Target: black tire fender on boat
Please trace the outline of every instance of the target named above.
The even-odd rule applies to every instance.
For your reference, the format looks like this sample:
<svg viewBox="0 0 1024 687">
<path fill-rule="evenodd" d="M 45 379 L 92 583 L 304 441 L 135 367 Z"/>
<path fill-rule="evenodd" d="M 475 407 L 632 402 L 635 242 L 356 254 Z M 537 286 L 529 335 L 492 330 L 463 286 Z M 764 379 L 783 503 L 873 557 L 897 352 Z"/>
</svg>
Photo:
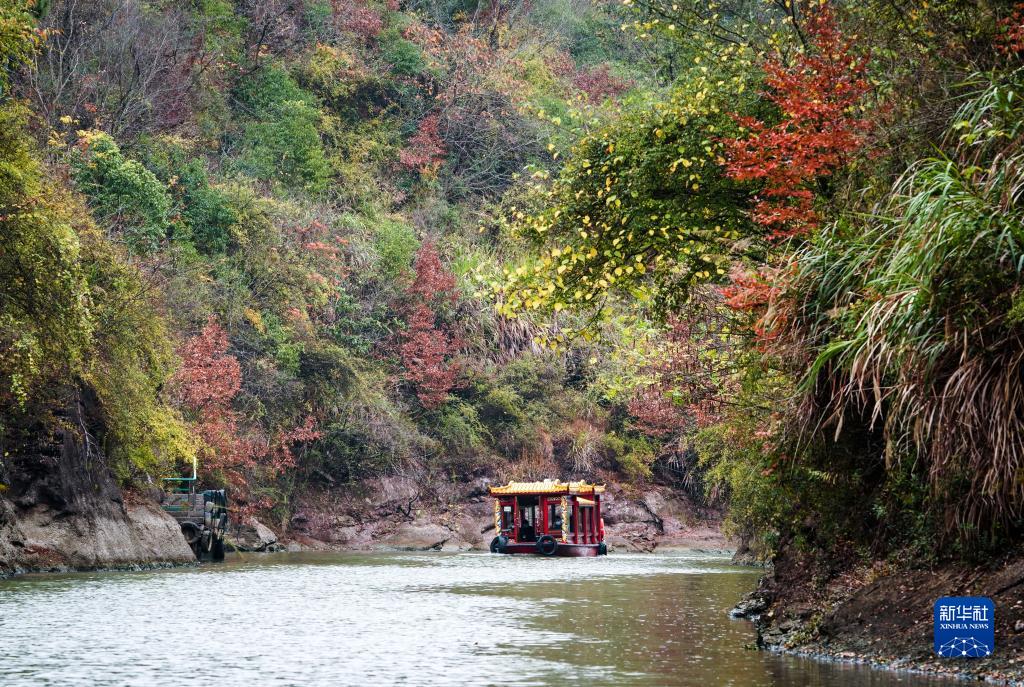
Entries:
<svg viewBox="0 0 1024 687">
<path fill-rule="evenodd" d="M 180 526 L 181 531 L 187 543 L 191 546 L 200 540 L 201 536 L 201 529 L 195 523 L 189 522 L 182 522 Z"/>
<path fill-rule="evenodd" d="M 556 540 L 550 535 L 543 535 L 537 540 L 536 545 L 538 552 L 545 556 L 551 556 L 556 552 L 558 544 Z"/>
<path fill-rule="evenodd" d="M 508 538 L 503 535 L 500 535 L 493 538 L 489 547 L 491 553 L 505 553 L 508 542 Z"/>
<path fill-rule="evenodd" d="M 606 543 L 600 542 L 598 545 L 598 555 L 607 555 L 608 551 Z"/>
</svg>

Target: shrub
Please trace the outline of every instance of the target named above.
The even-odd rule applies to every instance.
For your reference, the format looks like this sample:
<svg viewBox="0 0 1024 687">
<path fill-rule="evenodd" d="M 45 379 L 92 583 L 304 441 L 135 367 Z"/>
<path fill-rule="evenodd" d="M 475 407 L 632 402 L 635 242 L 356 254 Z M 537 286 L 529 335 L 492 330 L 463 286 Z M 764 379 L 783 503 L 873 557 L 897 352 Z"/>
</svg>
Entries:
<svg viewBox="0 0 1024 687">
<path fill-rule="evenodd" d="M 243 116 L 258 117 L 266 114 L 280 103 L 290 101 L 305 101 L 311 104 L 316 101 L 308 92 L 301 88 L 292 76 L 284 69 L 275 65 L 268 65 L 246 76 L 237 83 L 233 95 Z"/>
<path fill-rule="evenodd" d="M 606 439 L 606 446 L 614 451 L 614 457 L 619 467 L 630 481 L 642 481 L 650 479 L 652 475 L 651 468 L 657 457 L 650 442 L 645 437 L 629 437 L 613 436 Z"/>
<path fill-rule="evenodd" d="M 314 96 L 301 88 L 288 72 L 271 65 L 242 80 L 236 90 L 236 97 L 243 111 L 244 129 L 241 139 L 243 168 L 258 178 L 269 181 L 279 181 L 288 188 L 317 192 L 325 190 L 331 173 L 320 135 L 321 114 Z"/>
<path fill-rule="evenodd" d="M 487 389 L 478 402 L 480 409 L 481 415 L 489 425 L 497 426 L 504 425 L 516 425 L 525 424 L 527 418 L 523 411 L 524 405 L 522 398 L 512 388 L 505 386 L 495 386 Z"/>
<path fill-rule="evenodd" d="M 450 457 L 444 460 L 450 464 L 458 462 L 473 458 L 486 449 L 487 440 L 490 436 L 488 429 L 482 422 L 476 408 L 463 402 L 449 404 L 440 410 L 434 428 L 434 434 L 443 443 Z"/>
<path fill-rule="evenodd" d="M 354 95 L 360 84 L 367 77 L 366 68 L 356 54 L 331 45 L 317 44 L 309 56 L 301 71 L 303 82 L 328 102 L 343 100 Z"/>
<path fill-rule="evenodd" d="M 391 29 L 383 34 L 381 38 L 381 46 L 383 58 L 390 66 L 393 73 L 402 76 L 418 76 L 426 70 L 427 64 L 424 54 L 416 44 L 402 37 L 401 33 L 396 29 Z"/>
<path fill-rule="evenodd" d="M 398 279 L 403 273 L 407 273 L 413 261 L 413 257 L 419 246 L 419 242 L 412 228 L 407 224 L 395 218 L 384 216 L 371 221 L 373 225 L 373 243 L 378 255 L 377 268 L 382 278 L 392 281 Z"/>
<path fill-rule="evenodd" d="M 98 221 L 104 225 L 134 253 L 145 254 L 155 251 L 168 236 L 172 203 L 167 187 L 140 162 L 126 158 L 114 140 L 107 134 L 93 131 L 84 133 L 72 158 L 72 172 L 77 187 L 85 194 Z"/>
<path fill-rule="evenodd" d="M 0 89 L 6 92 L 9 72 L 21 64 L 28 61 L 34 53 L 40 36 L 35 31 L 33 18 L 31 12 L 35 3 L 30 0 L 17 0 L 4 4 L 0 10 Z"/>
<path fill-rule="evenodd" d="M 142 161 L 167 186 L 175 204 L 175 212 L 183 220 L 185 232 L 199 251 L 209 255 L 220 253 L 227 249 L 231 238 L 231 228 L 238 221 L 238 217 L 226 193 L 210 184 L 204 159 L 188 149 L 179 141 L 167 138 L 144 141 L 142 145 Z"/>
<path fill-rule="evenodd" d="M 573 78 L 573 85 L 583 93 L 586 100 L 593 104 L 597 104 L 609 98 L 616 98 L 628 90 L 631 85 L 612 74 L 607 63 L 578 72 Z"/>
<path fill-rule="evenodd" d="M 95 393 L 102 426 L 96 433 L 121 480 L 130 480 L 140 475 L 153 476 L 174 474 L 182 466 L 190 464 L 198 449 L 196 440 L 178 412 L 164 401 L 161 392 L 172 373 L 176 362 L 167 325 L 153 301 L 137 297 L 149 287 L 135 268 L 127 264 L 95 227 L 85 222 L 78 230 L 83 245 L 83 263 L 87 270 L 95 328 L 92 351 L 81 377 Z"/>
<path fill-rule="evenodd" d="M 343 481 L 347 481 L 381 473 L 408 463 L 429 449 L 438 450 L 436 442 L 423 436 L 402 410 L 388 397 L 389 380 L 378 370 L 361 366 L 354 367 L 350 385 L 339 399 L 339 409 L 330 422 L 325 424 L 321 461 L 323 471 Z"/>
<path fill-rule="evenodd" d="M 0 105 L 0 207 L 4 208 L 0 238 L 0 360 L 0 407 L 5 413 L 34 399 L 44 387 L 40 382 L 76 373 L 87 353 L 95 324 L 87 302 L 89 290 L 85 272 L 81 263 L 81 244 L 71 225 L 71 212 L 67 205 L 60 203 L 43 176 L 41 167 L 33 156 L 24 127 L 26 112 L 16 105 Z"/>
<path fill-rule="evenodd" d="M 320 111 L 303 100 L 288 100 L 277 103 L 266 111 L 266 119 L 254 122 L 249 125 L 243 138 L 244 153 L 243 164 L 256 177 L 269 181 L 279 181 L 287 187 L 312 192 L 320 192 L 326 189 L 331 172 L 319 133 Z"/>
</svg>

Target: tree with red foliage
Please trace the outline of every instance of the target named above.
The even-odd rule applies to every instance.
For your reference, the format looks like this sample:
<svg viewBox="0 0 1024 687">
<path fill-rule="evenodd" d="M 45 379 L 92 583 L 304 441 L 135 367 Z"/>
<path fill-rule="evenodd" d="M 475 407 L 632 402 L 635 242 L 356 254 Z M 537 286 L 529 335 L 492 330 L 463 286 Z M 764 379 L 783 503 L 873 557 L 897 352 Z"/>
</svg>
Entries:
<svg viewBox="0 0 1024 687">
<path fill-rule="evenodd" d="M 182 363 L 172 380 L 172 387 L 179 402 L 191 418 L 193 428 L 205 445 L 201 463 L 204 473 L 222 473 L 233 487 L 242 487 L 246 483 L 242 471 L 255 465 L 258 444 L 250 438 L 243 436 L 239 425 L 240 417 L 231 404 L 241 387 L 241 367 L 237 358 L 227 352 L 228 344 L 227 334 L 212 315 L 200 333 L 186 341 L 179 351 Z"/>
<path fill-rule="evenodd" d="M 1024 2 L 1019 2 L 1014 5 L 1011 15 L 998 22 L 999 33 L 996 38 L 995 45 L 998 51 L 1007 56 L 1017 55 L 1024 52 Z"/>
<path fill-rule="evenodd" d="M 442 264 L 433 242 L 425 241 L 417 253 L 414 265 L 415 278 L 406 291 L 407 298 L 402 308 L 406 326 L 399 345 L 399 355 L 405 370 L 404 378 L 412 387 L 422 406 L 427 410 L 439 407 L 447 401 L 449 393 L 457 384 L 460 370 L 451 360 L 456 348 L 449 333 L 437 325 L 435 307 L 438 302 L 447 299 L 453 301 L 457 298 L 454 276 Z"/>
<path fill-rule="evenodd" d="M 426 117 L 419 123 L 417 131 L 408 141 L 407 146 L 399 154 L 399 159 L 402 165 L 408 169 L 417 171 L 422 174 L 431 174 L 437 171 L 444 160 L 445 146 L 439 134 L 440 115 L 432 114 Z"/>
<path fill-rule="evenodd" d="M 331 0 L 332 10 L 335 23 L 342 30 L 354 34 L 366 41 L 377 39 L 384 27 L 384 21 L 379 13 L 360 0 Z"/>
<path fill-rule="evenodd" d="M 778 123 L 770 124 L 751 117 L 736 116 L 736 120 L 749 132 L 746 136 L 724 141 L 728 157 L 727 174 L 736 181 L 762 181 L 764 186 L 756 201 L 753 220 L 770 230 L 770 237 L 778 239 L 803 234 L 817 226 L 818 217 L 813 207 L 813 183 L 842 167 L 863 145 L 873 123 L 862 113 L 862 101 L 871 88 L 866 75 L 869 58 L 853 54 L 853 41 L 843 37 L 830 10 L 823 7 L 809 19 L 805 30 L 811 47 L 797 55 L 791 64 L 785 64 L 779 55 L 768 58 L 764 67 L 767 76 L 765 97 L 778 107 L 782 117 Z"/>
<path fill-rule="evenodd" d="M 627 403 L 627 411 L 635 419 L 635 423 L 640 431 L 650 436 L 664 439 L 678 434 L 687 428 L 688 423 L 684 409 L 674 401 L 671 389 L 662 381 L 658 381 L 637 390 Z"/>
<path fill-rule="evenodd" d="M 285 234 L 288 250 L 296 255 L 291 264 L 306 266 L 304 283 L 300 282 L 305 301 L 302 308 L 292 307 L 286 313 L 289 320 L 295 322 L 332 323 L 337 316 L 336 305 L 338 300 L 344 293 L 343 285 L 350 270 L 345 260 L 344 248 L 349 242 L 342 234 L 342 230 L 324 221 L 314 220 L 310 222 L 293 226 Z"/>
<path fill-rule="evenodd" d="M 278 474 L 289 468 L 295 467 L 296 463 L 293 449 L 296 444 L 311 442 L 322 437 L 323 433 L 315 429 L 316 421 L 312 415 L 308 415 L 301 424 L 290 430 L 283 432 L 278 436 L 271 454 L 272 460 L 269 467 L 273 473 Z"/>
<path fill-rule="evenodd" d="M 613 75 L 610 71 L 609 64 L 605 64 L 580 71 L 573 76 L 572 81 L 573 85 L 585 95 L 587 101 L 592 104 L 597 104 L 609 98 L 614 98 L 629 90 L 631 84 Z"/>
<path fill-rule="evenodd" d="M 752 322 L 752 329 L 758 351 L 767 352 L 771 344 L 778 339 L 788 320 L 779 312 L 772 312 L 770 307 L 785 289 L 786 284 L 792 273 L 776 267 L 764 266 L 755 271 L 745 271 L 741 269 L 734 269 L 730 276 L 730 285 L 722 287 L 718 290 L 724 299 L 724 304 L 733 310 L 748 317 L 748 322 Z"/>
</svg>

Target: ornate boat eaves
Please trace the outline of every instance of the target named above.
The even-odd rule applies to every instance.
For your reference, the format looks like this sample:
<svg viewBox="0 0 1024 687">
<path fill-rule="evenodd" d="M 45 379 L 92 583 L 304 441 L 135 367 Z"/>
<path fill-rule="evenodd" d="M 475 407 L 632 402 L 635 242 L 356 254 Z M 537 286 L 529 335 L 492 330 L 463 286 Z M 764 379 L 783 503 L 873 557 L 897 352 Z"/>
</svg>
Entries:
<svg viewBox="0 0 1024 687">
<path fill-rule="evenodd" d="M 546 479 L 542 481 L 526 482 L 516 482 L 510 481 L 507 485 L 489 487 L 490 496 L 529 495 L 538 494 L 562 494 L 583 495 L 602 494 L 605 490 L 605 486 L 589 483 L 585 481 L 565 482 L 558 480 Z"/>
</svg>

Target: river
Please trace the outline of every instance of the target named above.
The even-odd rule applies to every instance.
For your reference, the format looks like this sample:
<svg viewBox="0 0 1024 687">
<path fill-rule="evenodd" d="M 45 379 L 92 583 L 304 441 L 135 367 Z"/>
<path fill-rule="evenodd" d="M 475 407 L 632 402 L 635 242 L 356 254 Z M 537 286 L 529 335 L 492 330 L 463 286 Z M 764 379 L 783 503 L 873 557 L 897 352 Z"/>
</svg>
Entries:
<svg viewBox="0 0 1024 687">
<path fill-rule="evenodd" d="M 730 685 L 873 686 L 946 684 L 916 676 L 769 654 L 749 648 L 755 638 L 750 622 L 730 619 L 726 611 L 756 583 L 758 571 L 730 566 L 726 558 L 704 555 L 612 555 L 594 559 L 555 559 L 477 553 L 280 554 L 233 557 L 224 564 L 174 570 L 24 576 L 0 582 L 0 686 L 197 685 L 585 685 Z"/>
</svg>

